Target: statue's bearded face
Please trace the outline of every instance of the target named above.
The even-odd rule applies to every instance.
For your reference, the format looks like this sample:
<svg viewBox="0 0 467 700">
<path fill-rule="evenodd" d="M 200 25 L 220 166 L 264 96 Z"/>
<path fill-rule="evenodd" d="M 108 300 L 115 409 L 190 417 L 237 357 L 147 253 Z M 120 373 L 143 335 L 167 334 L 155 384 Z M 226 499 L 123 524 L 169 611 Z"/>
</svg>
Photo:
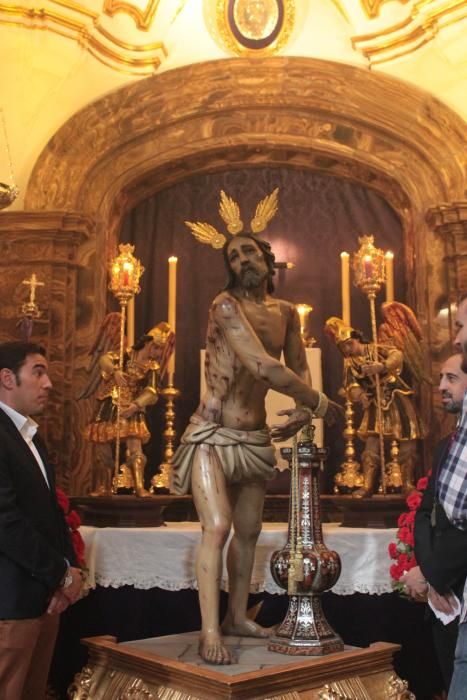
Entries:
<svg viewBox="0 0 467 700">
<path fill-rule="evenodd" d="M 268 269 L 263 252 L 255 242 L 249 238 L 238 236 L 228 245 L 227 255 L 230 266 L 239 285 L 246 289 L 250 289 L 257 288 L 268 277 Z"/>
</svg>

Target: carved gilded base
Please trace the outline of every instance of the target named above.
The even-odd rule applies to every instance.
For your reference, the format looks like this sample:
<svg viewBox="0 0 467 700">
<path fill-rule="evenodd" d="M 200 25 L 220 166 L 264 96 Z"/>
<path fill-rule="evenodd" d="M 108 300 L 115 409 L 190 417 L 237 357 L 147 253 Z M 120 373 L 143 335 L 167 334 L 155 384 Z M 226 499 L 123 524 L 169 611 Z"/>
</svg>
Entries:
<svg viewBox="0 0 467 700">
<path fill-rule="evenodd" d="M 280 659 L 276 665 L 258 666 L 258 670 L 251 671 L 251 662 L 247 668 L 219 667 L 197 662 L 182 662 L 163 654 L 164 646 L 168 648 L 180 639 L 183 647 L 188 634 L 161 638 L 166 641 L 157 647 L 158 640 L 142 640 L 138 642 L 118 644 L 110 637 L 100 637 L 84 640 L 90 650 L 89 662 L 76 677 L 68 692 L 69 700 L 314 700 L 416 700 L 407 688 L 407 683 L 396 676 L 392 668 L 392 657 L 398 647 L 392 644 L 376 643 L 365 649 L 351 648 L 327 657 Z M 265 647 L 266 641 L 250 640 L 250 644 Z M 159 653 L 149 651 L 154 644 Z M 251 646 L 247 646 L 247 655 L 251 653 Z"/>
</svg>

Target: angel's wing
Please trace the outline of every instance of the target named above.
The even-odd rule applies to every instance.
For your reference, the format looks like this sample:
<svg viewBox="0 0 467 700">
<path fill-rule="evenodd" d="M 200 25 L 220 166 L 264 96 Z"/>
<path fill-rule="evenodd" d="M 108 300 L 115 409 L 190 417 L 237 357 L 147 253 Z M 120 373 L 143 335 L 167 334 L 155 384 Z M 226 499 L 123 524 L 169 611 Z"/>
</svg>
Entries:
<svg viewBox="0 0 467 700">
<path fill-rule="evenodd" d="M 226 238 L 223 234 L 219 233 L 215 227 L 205 222 L 193 222 L 185 221 L 185 223 L 190 229 L 197 240 L 202 243 L 211 245 L 214 249 L 218 249 L 222 248 L 226 241 Z"/>
<path fill-rule="evenodd" d="M 251 222 L 251 229 L 253 233 L 258 233 L 264 230 L 269 222 L 276 214 L 278 207 L 278 192 L 279 188 L 276 188 L 272 193 L 259 202 L 256 208 L 255 215 Z"/>
<path fill-rule="evenodd" d="M 89 353 L 90 358 L 87 370 L 89 375 L 89 381 L 82 393 L 78 396 L 78 400 L 85 399 L 93 395 L 97 389 L 101 380 L 101 372 L 99 364 L 99 358 L 104 354 L 111 351 L 118 351 L 120 342 L 120 321 L 121 317 L 120 312 L 110 312 L 105 317 L 101 325 L 95 341 Z"/>
<path fill-rule="evenodd" d="M 381 307 L 381 312 L 384 319 L 378 330 L 378 342 L 392 344 L 403 352 L 405 361 L 415 381 L 419 383 L 425 382 L 432 383 L 431 379 L 424 370 L 422 343 L 423 337 L 421 328 L 412 310 L 405 304 L 398 302 L 384 302 Z"/>
</svg>

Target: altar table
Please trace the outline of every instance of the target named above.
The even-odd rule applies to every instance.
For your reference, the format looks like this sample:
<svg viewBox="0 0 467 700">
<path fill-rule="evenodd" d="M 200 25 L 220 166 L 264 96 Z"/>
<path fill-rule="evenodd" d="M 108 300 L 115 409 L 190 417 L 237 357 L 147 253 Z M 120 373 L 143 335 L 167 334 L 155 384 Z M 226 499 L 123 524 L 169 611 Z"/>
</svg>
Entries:
<svg viewBox="0 0 467 700">
<path fill-rule="evenodd" d="M 157 588 L 174 591 L 196 588 L 195 567 L 196 552 L 201 536 L 200 523 L 174 522 L 158 528 L 99 528 L 82 526 L 81 530 L 86 544 L 86 558 L 89 569 L 89 584 L 93 589 L 96 585 L 117 588 L 128 585 L 140 589 Z M 342 528 L 336 523 L 327 523 L 322 526 L 326 547 L 336 550 L 341 557 L 342 571 L 340 578 L 332 590 L 336 595 L 349 595 L 360 593 L 381 595 L 392 591 L 389 574 L 390 561 L 387 553 L 389 543 L 395 540 L 396 530 L 386 530 L 366 528 Z M 265 592 L 275 594 L 286 592 L 277 586 L 271 575 L 269 565 L 271 554 L 285 545 L 288 525 L 280 523 L 265 523 L 257 544 L 251 587 L 251 593 Z M 225 566 L 221 589 L 228 590 Z"/>
</svg>

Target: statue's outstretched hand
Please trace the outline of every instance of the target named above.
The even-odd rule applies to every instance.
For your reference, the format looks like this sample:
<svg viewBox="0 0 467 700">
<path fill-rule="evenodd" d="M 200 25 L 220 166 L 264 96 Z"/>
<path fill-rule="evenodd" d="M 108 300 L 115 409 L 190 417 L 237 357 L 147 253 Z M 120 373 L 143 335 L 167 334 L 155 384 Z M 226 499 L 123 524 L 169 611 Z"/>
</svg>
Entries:
<svg viewBox="0 0 467 700">
<path fill-rule="evenodd" d="M 275 424 L 271 426 L 271 434 L 273 441 L 283 441 L 288 439 L 294 435 L 310 421 L 310 415 L 308 411 L 298 408 L 294 408 L 292 409 L 285 409 L 277 412 L 277 416 L 289 416 L 288 420 L 280 424 Z"/>
<path fill-rule="evenodd" d="M 332 425 L 339 422 L 343 422 L 344 416 L 344 410 L 342 406 L 334 402 L 329 399 L 328 406 L 324 419 L 327 425 Z"/>
</svg>

